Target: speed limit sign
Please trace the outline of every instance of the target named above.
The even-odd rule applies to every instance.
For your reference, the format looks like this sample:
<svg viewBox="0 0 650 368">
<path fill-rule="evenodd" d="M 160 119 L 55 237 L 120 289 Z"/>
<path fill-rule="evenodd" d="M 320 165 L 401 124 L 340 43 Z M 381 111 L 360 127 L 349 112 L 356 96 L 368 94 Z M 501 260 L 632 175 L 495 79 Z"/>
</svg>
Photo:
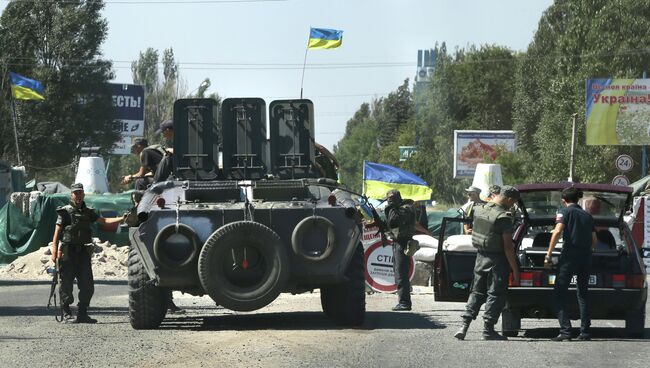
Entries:
<svg viewBox="0 0 650 368">
<path fill-rule="evenodd" d="M 614 185 L 623 186 L 628 186 L 630 183 L 628 178 L 624 175 L 616 175 L 612 181 L 613 186 Z"/>
<path fill-rule="evenodd" d="M 631 170 L 633 168 L 634 164 L 633 159 L 628 155 L 624 154 L 619 156 L 616 159 L 615 165 L 618 170 L 622 172 L 627 172 Z"/>
</svg>

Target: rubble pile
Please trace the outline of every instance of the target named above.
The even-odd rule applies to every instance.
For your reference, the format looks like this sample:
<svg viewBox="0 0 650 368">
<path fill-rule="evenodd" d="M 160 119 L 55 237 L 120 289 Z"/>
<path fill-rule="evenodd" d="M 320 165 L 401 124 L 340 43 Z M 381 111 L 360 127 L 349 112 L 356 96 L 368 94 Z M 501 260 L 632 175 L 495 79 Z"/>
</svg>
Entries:
<svg viewBox="0 0 650 368">
<path fill-rule="evenodd" d="M 93 274 L 95 279 L 126 279 L 128 274 L 128 256 L 129 246 L 118 247 L 108 242 L 102 242 L 96 238 L 94 240 L 95 245 L 93 250 L 92 261 Z M 22 279 L 26 280 L 43 279 L 51 279 L 47 272 L 47 268 L 53 268 L 54 264 L 51 258 L 51 242 L 48 246 L 14 260 L 11 264 L 0 268 L 0 279 Z"/>
</svg>

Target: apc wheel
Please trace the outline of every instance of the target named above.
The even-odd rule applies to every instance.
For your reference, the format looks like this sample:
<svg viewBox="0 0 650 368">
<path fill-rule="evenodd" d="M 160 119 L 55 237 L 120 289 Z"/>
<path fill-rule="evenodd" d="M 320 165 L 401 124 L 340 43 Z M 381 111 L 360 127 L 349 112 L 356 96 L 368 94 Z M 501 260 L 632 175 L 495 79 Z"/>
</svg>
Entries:
<svg viewBox="0 0 650 368">
<path fill-rule="evenodd" d="M 627 336 L 635 338 L 643 338 L 645 329 L 645 301 L 641 306 L 641 307 L 627 313 L 625 321 L 625 331 Z"/>
<path fill-rule="evenodd" d="M 365 288 L 364 267 L 363 246 L 359 243 L 348 266 L 345 275 L 347 280 L 343 283 L 321 287 L 321 303 L 324 313 L 339 324 L 347 326 L 355 326 L 363 324 L 365 316 Z"/>
<path fill-rule="evenodd" d="M 518 334 L 521 327 L 521 319 L 520 312 L 517 310 L 504 309 L 502 312 L 502 335 L 509 337 L 516 337 Z"/>
<path fill-rule="evenodd" d="M 285 287 L 289 276 L 289 264 L 288 257 L 279 237 L 274 231 L 259 223 L 248 221 L 239 221 L 225 225 L 214 232 L 208 239 L 199 256 L 198 267 L 199 278 L 204 289 L 216 303 L 228 309 L 239 311 L 251 311 L 259 309 L 274 301 Z"/>
<path fill-rule="evenodd" d="M 132 248 L 129 253 L 128 263 L 129 309 L 129 318 L 131 326 L 135 329 L 154 329 L 158 328 L 165 316 L 167 309 L 167 292 L 164 290 L 152 284 L 143 266 L 140 256 L 136 250 Z"/>
</svg>

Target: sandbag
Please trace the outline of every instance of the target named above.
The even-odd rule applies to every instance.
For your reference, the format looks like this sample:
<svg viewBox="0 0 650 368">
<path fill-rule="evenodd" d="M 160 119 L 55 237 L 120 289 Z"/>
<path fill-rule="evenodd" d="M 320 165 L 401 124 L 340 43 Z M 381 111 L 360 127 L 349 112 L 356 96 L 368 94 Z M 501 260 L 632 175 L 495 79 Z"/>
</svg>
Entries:
<svg viewBox="0 0 650 368">
<path fill-rule="evenodd" d="M 443 244 L 443 249 L 448 251 L 471 252 L 475 252 L 478 250 L 472 246 L 471 235 L 454 235 L 448 237 Z"/>
<path fill-rule="evenodd" d="M 433 262 L 437 251 L 435 248 L 425 247 L 424 248 L 420 248 L 413 256 L 416 261 L 427 262 Z"/>
<path fill-rule="evenodd" d="M 437 249 L 438 247 L 438 240 L 435 238 L 431 236 L 423 234 L 417 234 L 411 238 L 418 241 L 421 248 L 433 248 Z"/>
</svg>

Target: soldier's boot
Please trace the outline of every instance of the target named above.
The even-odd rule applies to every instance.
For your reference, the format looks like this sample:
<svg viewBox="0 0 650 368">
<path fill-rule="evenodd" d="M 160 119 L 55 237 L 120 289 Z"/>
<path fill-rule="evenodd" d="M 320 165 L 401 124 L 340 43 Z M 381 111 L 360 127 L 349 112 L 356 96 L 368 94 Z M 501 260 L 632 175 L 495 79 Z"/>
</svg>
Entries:
<svg viewBox="0 0 650 368">
<path fill-rule="evenodd" d="M 63 317 L 62 322 L 66 323 L 70 323 L 74 321 L 74 316 L 73 318 L 72 312 L 69 305 L 65 304 L 61 306 L 63 313 Z"/>
<path fill-rule="evenodd" d="M 454 335 L 455 338 L 459 340 L 464 340 L 470 324 L 471 323 L 471 319 L 465 318 L 463 318 L 463 322 L 461 327 Z"/>
<path fill-rule="evenodd" d="M 87 306 L 83 305 L 80 305 L 77 317 L 74 323 L 81 323 L 92 324 L 97 323 L 97 320 L 90 317 L 87 313 Z"/>
<path fill-rule="evenodd" d="M 508 340 L 507 337 L 501 335 L 495 331 L 494 327 L 494 323 L 485 322 L 484 325 L 484 329 L 482 333 L 482 339 L 485 340 L 499 341 Z"/>
</svg>

